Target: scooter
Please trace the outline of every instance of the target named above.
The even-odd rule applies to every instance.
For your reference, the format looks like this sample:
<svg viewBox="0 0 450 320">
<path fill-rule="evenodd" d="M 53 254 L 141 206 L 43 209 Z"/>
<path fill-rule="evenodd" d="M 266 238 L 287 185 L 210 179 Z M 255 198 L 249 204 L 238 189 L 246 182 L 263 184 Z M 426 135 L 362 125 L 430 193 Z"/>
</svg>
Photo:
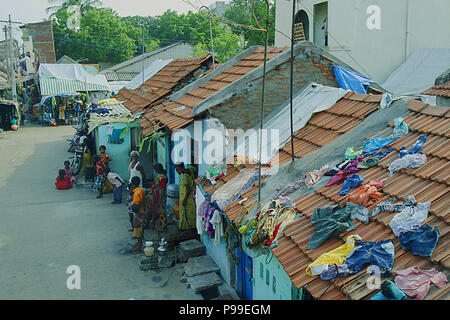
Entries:
<svg viewBox="0 0 450 320">
<path fill-rule="evenodd" d="M 73 159 L 71 165 L 74 170 L 74 175 L 78 175 L 80 173 L 82 165 L 83 155 L 85 151 L 86 148 L 85 141 L 87 137 L 83 136 L 78 139 L 78 143 L 75 145 L 74 150 L 75 155 L 69 158 Z"/>
</svg>

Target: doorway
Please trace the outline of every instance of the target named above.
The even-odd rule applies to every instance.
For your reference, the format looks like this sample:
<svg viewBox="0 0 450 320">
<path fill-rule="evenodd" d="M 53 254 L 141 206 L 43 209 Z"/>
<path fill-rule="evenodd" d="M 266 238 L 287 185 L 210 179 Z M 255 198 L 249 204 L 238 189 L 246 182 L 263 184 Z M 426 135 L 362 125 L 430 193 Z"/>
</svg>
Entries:
<svg viewBox="0 0 450 320">
<path fill-rule="evenodd" d="M 314 43 L 322 47 L 328 47 L 328 2 L 322 2 L 314 6 Z"/>
</svg>

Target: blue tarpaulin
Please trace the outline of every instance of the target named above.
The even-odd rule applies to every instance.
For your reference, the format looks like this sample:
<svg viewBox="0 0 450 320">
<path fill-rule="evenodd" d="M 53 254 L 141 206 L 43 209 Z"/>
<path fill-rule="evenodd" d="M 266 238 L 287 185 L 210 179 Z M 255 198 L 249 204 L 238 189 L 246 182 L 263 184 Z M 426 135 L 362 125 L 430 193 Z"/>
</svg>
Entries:
<svg viewBox="0 0 450 320">
<path fill-rule="evenodd" d="M 366 88 L 374 81 L 370 78 L 350 70 L 343 68 L 339 66 L 335 66 L 331 65 L 331 69 L 334 71 L 337 81 L 341 88 L 345 89 L 349 89 L 354 92 L 362 94 L 366 94 L 367 92 Z"/>
</svg>

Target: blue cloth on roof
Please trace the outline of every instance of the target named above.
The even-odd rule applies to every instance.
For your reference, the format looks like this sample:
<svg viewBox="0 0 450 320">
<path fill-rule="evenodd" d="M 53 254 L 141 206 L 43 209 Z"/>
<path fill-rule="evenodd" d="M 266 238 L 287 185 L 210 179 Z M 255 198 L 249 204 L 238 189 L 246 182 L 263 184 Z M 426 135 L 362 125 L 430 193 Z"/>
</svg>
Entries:
<svg viewBox="0 0 450 320">
<path fill-rule="evenodd" d="M 388 136 L 388 137 L 381 138 L 377 138 L 375 137 L 368 140 L 364 145 L 364 152 L 369 152 L 380 149 L 384 147 L 395 140 L 392 136 Z"/>
<path fill-rule="evenodd" d="M 401 147 L 399 157 L 402 158 L 406 155 L 410 154 L 415 154 L 420 153 L 423 147 L 423 145 L 426 141 L 427 139 L 427 135 L 421 135 L 423 136 L 419 136 L 419 137 L 415 144 L 408 150 L 404 147 L 405 146 Z"/>
<path fill-rule="evenodd" d="M 381 159 L 394 150 L 392 147 L 389 147 L 389 148 L 383 151 L 373 151 L 365 155 L 366 157 L 371 156 L 375 157 L 373 158 Z"/>
<path fill-rule="evenodd" d="M 364 177 L 357 174 L 351 176 L 344 181 L 343 186 L 340 191 L 339 194 L 339 195 L 343 196 L 348 194 L 351 188 L 357 187 L 364 181 Z"/>
<path fill-rule="evenodd" d="M 440 237 L 440 233 L 438 227 L 433 228 L 428 224 L 420 227 L 409 231 L 400 233 L 399 238 L 400 244 L 405 251 L 411 250 L 411 254 L 428 257 L 431 256 L 433 252 L 436 247 Z"/>
<path fill-rule="evenodd" d="M 392 135 L 395 139 L 397 139 L 405 135 L 409 132 L 408 125 L 409 124 L 405 123 L 403 118 L 401 117 L 397 117 L 399 118 L 394 119 L 394 129 Z"/>
<path fill-rule="evenodd" d="M 389 280 L 387 280 L 382 283 L 381 287 L 381 291 L 374 295 L 370 300 L 406 300 L 407 297 L 405 293 L 399 289 L 395 283 Z"/>
<path fill-rule="evenodd" d="M 370 78 L 353 71 L 343 68 L 339 66 L 332 66 L 331 64 L 331 68 L 334 72 L 337 80 L 340 87 L 344 89 L 349 89 L 357 93 L 364 94 L 368 93 L 366 88 L 374 81 Z"/>
</svg>

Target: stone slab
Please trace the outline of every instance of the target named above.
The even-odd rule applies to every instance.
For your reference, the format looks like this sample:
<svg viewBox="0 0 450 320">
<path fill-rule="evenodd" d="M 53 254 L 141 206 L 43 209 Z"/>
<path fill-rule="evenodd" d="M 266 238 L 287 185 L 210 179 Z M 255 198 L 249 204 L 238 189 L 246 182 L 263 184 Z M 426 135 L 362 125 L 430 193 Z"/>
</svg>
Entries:
<svg viewBox="0 0 450 320">
<path fill-rule="evenodd" d="M 190 258 L 184 267 L 185 275 L 189 277 L 191 277 L 212 272 L 220 272 L 220 269 L 216 264 L 209 256 L 203 255 L 204 256 L 192 257 Z"/>
<path fill-rule="evenodd" d="M 218 276 L 216 272 L 210 272 L 212 273 L 208 273 L 195 276 L 191 277 L 187 277 L 187 281 L 191 288 L 195 293 L 199 293 L 205 290 L 210 289 L 216 287 L 222 283 L 222 279 Z"/>
</svg>

